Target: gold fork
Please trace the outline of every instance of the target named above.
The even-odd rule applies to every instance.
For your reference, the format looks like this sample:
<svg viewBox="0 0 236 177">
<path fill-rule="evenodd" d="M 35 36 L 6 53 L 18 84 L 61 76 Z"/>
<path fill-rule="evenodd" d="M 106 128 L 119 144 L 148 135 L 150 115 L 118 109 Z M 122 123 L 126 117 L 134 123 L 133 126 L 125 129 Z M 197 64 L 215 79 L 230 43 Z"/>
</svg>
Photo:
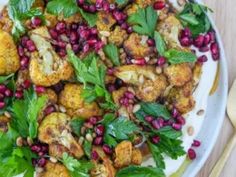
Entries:
<svg viewBox="0 0 236 177">
<path fill-rule="evenodd" d="M 230 156 L 231 152 L 235 146 L 236 142 L 236 80 L 234 80 L 234 82 L 229 94 L 227 106 L 227 110 L 228 116 L 232 124 L 235 129 L 234 135 L 233 136 L 228 143 L 225 149 L 224 150 L 223 154 L 221 156 L 218 160 L 218 161 L 215 165 L 209 177 L 216 177 L 220 176 L 221 172 L 224 167 L 225 163 L 226 163 L 229 156 Z"/>
</svg>

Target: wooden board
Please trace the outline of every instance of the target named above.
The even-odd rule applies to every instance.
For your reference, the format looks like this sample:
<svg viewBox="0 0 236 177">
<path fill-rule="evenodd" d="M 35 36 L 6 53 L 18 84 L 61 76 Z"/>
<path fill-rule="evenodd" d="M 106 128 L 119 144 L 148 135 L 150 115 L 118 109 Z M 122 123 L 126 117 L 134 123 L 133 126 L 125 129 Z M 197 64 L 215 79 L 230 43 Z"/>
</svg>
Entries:
<svg viewBox="0 0 236 177">
<path fill-rule="evenodd" d="M 236 0 L 204 0 L 206 5 L 210 6 L 214 10 L 214 14 L 212 15 L 220 32 L 225 48 L 227 58 L 229 74 L 229 86 L 231 86 L 234 78 L 235 80 L 236 78 L 236 22 Z M 202 169 L 197 177 L 208 177 L 210 172 L 223 150 L 228 140 L 232 136 L 233 130 L 228 118 L 226 114 L 224 124 L 219 137 L 213 151 Z M 221 177 L 236 177 L 236 168 L 235 164 L 236 154 L 236 147 L 231 156 L 226 164 L 224 169 L 222 172 Z"/>
</svg>

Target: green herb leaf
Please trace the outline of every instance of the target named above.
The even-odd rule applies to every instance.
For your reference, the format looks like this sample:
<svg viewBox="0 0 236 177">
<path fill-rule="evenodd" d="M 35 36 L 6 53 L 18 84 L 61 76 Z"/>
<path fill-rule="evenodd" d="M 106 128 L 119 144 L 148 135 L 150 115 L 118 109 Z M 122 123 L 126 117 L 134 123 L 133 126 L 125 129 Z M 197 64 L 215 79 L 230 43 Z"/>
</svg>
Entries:
<svg viewBox="0 0 236 177">
<path fill-rule="evenodd" d="M 71 120 L 70 125 L 73 132 L 73 133 L 79 137 L 81 136 L 81 129 L 85 121 L 83 119 L 77 118 L 75 118 Z"/>
<path fill-rule="evenodd" d="M 127 22 L 134 26 L 133 27 L 134 31 L 140 34 L 144 35 L 148 35 L 149 37 L 153 37 L 157 22 L 158 16 L 157 17 L 157 12 L 154 10 L 152 6 L 148 6 L 147 8 L 143 9 L 140 8 L 138 11 L 130 16 L 129 17 Z"/>
<path fill-rule="evenodd" d="M 120 62 L 118 49 L 116 45 L 112 44 L 107 44 L 109 45 L 106 45 L 103 49 L 106 55 L 112 62 L 115 66 L 120 66 Z"/>
<path fill-rule="evenodd" d="M 11 74 L 7 76 L 0 76 L 0 84 L 4 83 L 6 81 L 14 76 L 14 74 Z"/>
<path fill-rule="evenodd" d="M 182 132 L 181 131 L 177 131 L 173 129 L 173 128 L 169 126 L 166 126 L 158 130 L 158 133 L 161 135 L 166 137 L 167 138 L 172 139 L 176 139 L 182 136 Z"/>
<path fill-rule="evenodd" d="M 118 171 L 118 174 L 117 172 L 116 177 L 165 177 L 164 173 L 161 169 L 152 167 L 148 167 L 136 166 L 131 165 L 131 166 L 124 168 Z"/>
<path fill-rule="evenodd" d="M 144 103 L 144 102 L 140 104 L 141 106 L 141 110 L 143 110 L 146 114 L 156 117 L 162 117 L 166 120 L 170 119 L 171 117 L 171 115 L 167 108 L 163 105 L 156 103 Z"/>
<path fill-rule="evenodd" d="M 191 52 L 180 51 L 175 49 L 171 49 L 167 51 L 166 51 L 164 55 L 168 60 L 171 64 L 178 64 L 185 63 L 187 62 L 192 63 L 196 62 L 197 58 L 196 55 Z"/>
<path fill-rule="evenodd" d="M 156 166 L 157 167 L 161 169 L 165 169 L 165 164 L 164 159 L 162 155 L 160 150 L 159 150 L 158 146 L 155 145 L 149 141 L 148 142 L 148 146 L 150 151 L 152 155 L 154 160 L 155 160 Z"/>
<path fill-rule="evenodd" d="M 92 144 L 93 143 L 87 140 L 85 140 L 83 144 L 83 148 L 86 156 L 89 158 L 91 158 Z"/>
<path fill-rule="evenodd" d="M 182 14 L 184 15 L 179 15 L 179 18 L 192 25 L 198 25 L 199 23 L 198 19 L 194 16 L 196 15 L 190 14 Z"/>
<path fill-rule="evenodd" d="M 37 97 L 37 94 L 32 90 L 34 89 L 28 89 L 24 94 L 24 100 L 15 100 L 12 107 L 13 117 L 12 121 L 11 122 L 11 126 L 19 132 L 21 136 L 26 138 L 26 137 L 30 136 L 30 138 L 34 139 L 37 135 L 38 124 L 37 119 L 38 115 L 47 102 L 47 98 L 45 96 L 39 97 Z"/>
<path fill-rule="evenodd" d="M 97 18 L 97 14 L 96 13 L 92 14 L 84 11 L 80 8 L 79 7 L 79 11 L 84 19 L 85 19 L 90 27 L 94 27 L 96 24 Z"/>
<path fill-rule="evenodd" d="M 70 50 L 68 50 L 68 60 L 73 66 L 74 67 L 76 76 L 78 81 L 83 83 L 84 85 L 84 90 L 82 94 L 83 98 L 84 97 L 85 101 L 89 102 L 93 101 L 98 98 L 104 98 L 105 102 L 106 103 L 102 103 L 99 105 L 105 109 L 112 109 L 112 110 L 116 109 L 116 107 L 112 100 L 110 93 L 106 90 L 105 83 L 106 67 L 102 64 L 97 65 L 97 57 L 91 55 L 82 61 Z M 92 59 L 89 58 L 92 57 Z"/>
<path fill-rule="evenodd" d="M 134 132 L 139 130 L 139 129 L 136 124 L 126 118 L 122 117 L 114 118 L 114 116 L 108 115 L 109 116 L 104 116 L 104 120 L 100 123 L 104 124 L 106 130 L 105 133 L 105 137 L 104 139 L 105 143 L 111 146 L 115 146 L 116 145 L 118 141 L 127 140 L 129 139 L 130 135 L 132 135 Z"/>
<path fill-rule="evenodd" d="M 156 48 L 160 55 L 163 56 L 164 56 L 164 54 L 166 50 L 166 46 L 165 42 L 159 32 L 155 31 L 154 35 L 154 39 L 156 44 Z"/>
<path fill-rule="evenodd" d="M 93 166 L 92 162 L 89 162 L 80 160 L 80 161 L 76 159 L 71 156 L 70 157 L 67 153 L 63 153 L 62 159 L 59 160 L 66 166 L 66 168 L 70 171 L 70 175 L 73 177 L 90 177 L 89 171 L 93 168 Z"/>
</svg>

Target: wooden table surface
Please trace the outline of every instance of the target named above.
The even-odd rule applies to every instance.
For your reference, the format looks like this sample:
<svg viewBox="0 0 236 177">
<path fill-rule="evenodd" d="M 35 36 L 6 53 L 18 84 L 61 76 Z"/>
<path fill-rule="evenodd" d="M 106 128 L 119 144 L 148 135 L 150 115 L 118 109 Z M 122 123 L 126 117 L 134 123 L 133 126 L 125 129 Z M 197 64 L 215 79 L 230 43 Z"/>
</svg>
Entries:
<svg viewBox="0 0 236 177">
<path fill-rule="evenodd" d="M 229 86 L 231 86 L 234 79 L 236 79 L 236 22 L 236 0 L 204 0 L 205 4 L 212 8 L 214 11 L 213 17 L 220 32 L 225 48 L 226 55 L 228 64 L 229 76 Z M 210 172 L 223 150 L 227 142 L 233 133 L 233 129 L 226 114 L 223 127 L 221 131 L 214 149 L 211 154 L 204 166 L 197 177 L 208 177 Z M 236 147 L 231 156 L 226 164 L 224 169 L 222 172 L 221 177 L 236 177 L 236 165 L 235 161 L 236 157 Z"/>
</svg>

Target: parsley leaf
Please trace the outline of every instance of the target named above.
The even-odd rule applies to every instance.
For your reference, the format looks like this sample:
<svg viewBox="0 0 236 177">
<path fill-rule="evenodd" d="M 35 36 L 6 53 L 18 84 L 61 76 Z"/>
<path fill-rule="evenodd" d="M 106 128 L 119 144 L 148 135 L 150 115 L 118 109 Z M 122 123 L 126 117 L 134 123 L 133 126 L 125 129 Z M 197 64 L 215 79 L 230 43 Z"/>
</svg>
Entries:
<svg viewBox="0 0 236 177">
<path fill-rule="evenodd" d="M 113 44 L 110 44 L 106 45 L 103 49 L 106 55 L 112 62 L 115 66 L 120 66 L 119 52 L 117 46 Z"/>
<path fill-rule="evenodd" d="M 124 140 L 128 140 L 130 136 L 131 135 L 136 131 L 140 130 L 139 129 L 136 124 L 124 117 L 122 117 L 114 118 L 116 117 L 112 114 L 108 114 L 106 115 L 105 115 L 103 120 L 101 123 L 105 126 L 106 132 L 105 130 L 105 135 L 104 139 L 105 143 L 111 146 L 116 146 L 116 144 L 120 141 Z"/>
<path fill-rule="evenodd" d="M 44 17 L 41 11 L 42 10 L 36 9 L 38 8 L 31 9 L 32 6 L 35 1 L 36 0 L 10 0 L 8 6 L 8 13 L 10 18 L 13 22 L 14 23 L 12 31 L 12 35 L 16 41 L 21 37 L 19 36 L 23 35 L 26 31 L 24 24 L 24 20 L 31 19 L 31 18 L 36 16 L 42 18 L 40 19 L 44 19 Z"/>
<path fill-rule="evenodd" d="M 37 95 L 32 88 L 24 92 L 24 99 L 22 100 L 15 100 L 12 107 L 13 117 L 11 124 L 12 127 L 14 128 L 19 132 L 22 137 L 26 137 L 31 136 L 29 137 L 33 139 L 38 136 L 37 135 L 38 124 L 37 119 L 38 115 L 47 102 L 47 98 L 45 96 L 39 97 L 37 97 Z"/>
<path fill-rule="evenodd" d="M 14 74 L 11 74 L 7 76 L 0 76 L 0 84 L 4 83 L 6 81 L 14 76 Z"/>
<path fill-rule="evenodd" d="M 155 145 L 149 141 L 148 142 L 148 146 L 151 153 L 156 164 L 156 167 L 163 169 L 165 169 L 165 164 L 163 156 L 161 153 L 160 148 L 159 150 L 158 146 Z"/>
<path fill-rule="evenodd" d="M 124 168 L 118 171 L 118 174 L 117 172 L 116 177 L 145 177 L 143 176 L 148 177 L 165 177 L 165 175 L 163 171 L 161 169 L 152 167 L 147 167 L 137 166 L 131 165 L 131 166 Z"/>
<path fill-rule="evenodd" d="M 71 156 L 70 157 L 67 153 L 63 153 L 62 157 L 63 158 L 59 160 L 66 166 L 66 168 L 69 170 L 71 177 L 90 177 L 89 171 L 93 168 L 93 166 L 92 162 L 88 162 L 80 160 L 81 161 L 79 161 Z"/>
<path fill-rule="evenodd" d="M 123 7 L 129 3 L 129 0 L 115 0 L 115 1 L 117 4 L 119 8 Z"/>
<path fill-rule="evenodd" d="M 86 20 L 90 27 L 92 27 L 96 25 L 97 15 L 95 14 L 88 13 L 83 10 L 77 6 L 76 0 L 53 0 L 48 3 L 46 9 L 47 7 L 47 12 L 51 14 L 58 15 L 62 15 L 66 18 L 67 18 L 79 12 L 81 13 L 82 17 Z"/>
<path fill-rule="evenodd" d="M 78 137 L 81 136 L 81 129 L 85 121 L 83 119 L 77 118 L 75 118 L 71 120 L 70 125 L 71 128 L 74 134 L 78 136 Z"/>
<path fill-rule="evenodd" d="M 164 56 L 164 52 L 166 51 L 166 46 L 165 42 L 159 32 L 155 31 L 154 34 L 154 39 L 156 44 L 156 48 L 160 55 L 163 56 Z"/>
<path fill-rule="evenodd" d="M 188 27 L 191 31 L 194 37 L 198 36 L 200 33 L 204 33 L 210 30 L 211 26 L 211 24 L 207 15 L 207 11 L 212 10 L 207 7 L 203 5 L 195 3 L 189 2 L 188 4 L 187 2 L 182 12 L 180 12 L 177 16 L 185 27 Z"/>
<path fill-rule="evenodd" d="M 133 25 L 133 27 L 134 31 L 140 34 L 150 36 L 148 37 L 153 37 L 157 22 L 158 17 L 157 13 L 153 8 L 152 6 L 148 6 L 147 8 L 143 9 L 138 9 L 138 11 L 130 16 L 129 15 L 128 22 L 129 24 Z"/>
<path fill-rule="evenodd" d="M 105 102 L 100 104 L 101 107 L 105 109 L 111 109 L 113 110 L 117 108 L 112 100 L 110 93 L 106 90 L 105 83 L 106 67 L 102 64 L 98 64 L 97 60 L 97 56 L 93 55 L 90 55 L 91 59 L 87 57 L 83 61 L 76 56 L 71 50 L 68 50 L 68 60 L 73 66 L 75 70 L 76 77 L 78 81 L 84 84 L 84 90 L 82 94 L 82 95 L 87 102 L 91 102 L 98 98 L 104 98 Z"/>
<path fill-rule="evenodd" d="M 191 63 L 196 62 L 197 58 L 196 55 L 191 52 L 180 51 L 175 49 L 171 49 L 167 51 L 166 51 L 164 55 L 168 60 L 171 64 L 178 64 L 182 63 L 189 62 Z"/>
<path fill-rule="evenodd" d="M 84 143 L 83 144 L 83 148 L 85 153 L 88 158 L 92 157 L 91 156 L 92 146 L 92 142 L 89 141 L 85 139 Z"/>
</svg>

